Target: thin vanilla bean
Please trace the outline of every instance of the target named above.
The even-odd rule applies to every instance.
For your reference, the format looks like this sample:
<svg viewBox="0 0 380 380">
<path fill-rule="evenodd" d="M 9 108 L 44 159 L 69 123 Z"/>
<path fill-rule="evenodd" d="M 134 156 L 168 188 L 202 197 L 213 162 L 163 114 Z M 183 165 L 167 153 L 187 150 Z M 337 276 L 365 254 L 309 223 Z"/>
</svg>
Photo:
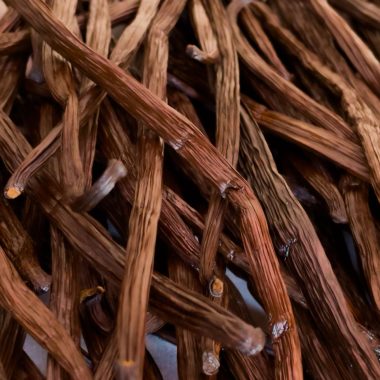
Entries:
<svg viewBox="0 0 380 380">
<path fill-rule="evenodd" d="M 344 197 L 352 233 L 354 237 L 358 249 L 362 267 L 374 308 L 379 312 L 380 308 L 380 280 L 378 275 L 380 268 L 380 259 L 378 253 L 379 242 L 380 243 L 376 226 L 373 221 L 373 217 L 370 210 L 368 202 L 368 186 L 365 184 L 349 176 L 346 176 L 341 179 L 341 185 L 342 193 Z"/>
<path fill-rule="evenodd" d="M 369 170 L 366 158 L 360 145 L 351 142 L 336 136 L 335 134 L 300 120 L 285 115 L 285 114 L 269 110 L 264 106 L 255 102 L 244 96 L 244 102 L 260 126 L 273 133 L 287 140 L 295 143 L 329 160 L 335 164 L 343 168 L 355 176 L 369 183 Z"/>
<path fill-rule="evenodd" d="M 109 162 L 107 167 L 101 176 L 92 186 L 88 191 L 78 198 L 73 202 L 72 207 L 75 211 L 80 212 L 87 212 L 94 208 L 101 200 L 111 192 L 115 185 L 119 180 L 127 175 L 127 171 L 122 162 L 114 159 L 111 159 Z"/>
<path fill-rule="evenodd" d="M 222 5 L 217 2 L 209 2 L 204 4 L 213 22 L 213 27 L 218 45 L 220 60 L 215 64 L 216 78 L 216 147 L 232 166 L 236 167 L 239 149 L 240 127 L 240 93 L 238 60 L 237 53 L 234 46 L 232 36 L 229 30 L 229 22 Z M 200 276 L 202 281 L 207 284 L 211 281 L 217 252 L 219 239 L 223 226 L 223 220 L 227 205 L 226 200 L 221 197 L 219 191 L 214 191 L 211 195 L 202 238 L 201 249 L 201 255 Z"/>
<path fill-rule="evenodd" d="M 192 0 L 189 2 L 190 14 L 191 18 L 196 34 L 201 46 L 201 49 L 194 45 L 189 45 L 186 47 L 186 51 L 192 58 L 204 63 L 211 64 L 216 62 L 219 58 L 218 44 L 211 26 L 210 20 L 202 3 L 202 0 Z"/>
<path fill-rule="evenodd" d="M 201 379 L 205 377 L 202 373 L 202 353 L 199 339 L 196 335 L 185 329 L 176 327 L 178 375 L 180 380 L 192 380 Z M 197 292 L 202 293 L 202 288 L 199 279 L 194 271 L 180 259 L 172 255 L 169 260 L 169 265 L 168 269 L 170 278 L 180 286 L 190 289 Z"/>
<path fill-rule="evenodd" d="M 45 79 L 55 99 L 59 102 L 63 109 L 62 121 L 61 154 L 60 165 L 61 179 L 67 194 L 68 199 L 73 199 L 82 194 L 84 189 L 84 180 L 82 160 L 81 161 L 79 142 L 79 115 L 78 96 L 76 91 L 74 74 L 69 63 L 56 53 L 50 46 L 44 43 L 42 49 L 42 66 Z M 53 13 L 66 25 L 72 30 L 75 30 L 76 24 L 75 11 L 78 0 L 70 0 L 63 2 L 56 0 L 51 0 L 50 5 Z"/>
<path fill-rule="evenodd" d="M 297 170 L 304 178 L 322 197 L 325 201 L 329 209 L 330 216 L 335 223 L 347 223 L 348 219 L 344 202 L 342 197 L 328 169 L 324 166 L 322 162 L 315 158 L 310 159 L 304 158 L 294 155 L 290 155 L 290 160 Z"/>
<path fill-rule="evenodd" d="M 38 260 L 37 253 L 35 249 L 34 243 L 31 238 L 25 230 L 20 221 L 15 214 L 11 207 L 5 200 L 0 197 L 0 243 L 9 258 L 15 266 L 21 275 L 37 293 L 42 293 L 47 292 L 50 286 L 51 278 L 42 270 Z"/>
<path fill-rule="evenodd" d="M 42 346 L 46 348 L 63 367 L 76 379 L 92 379 L 91 374 L 79 352 L 63 327 L 58 322 L 53 315 L 42 303 L 24 284 L 13 267 L 6 258 L 4 251 L 0 247 L 0 260 L 2 271 L 0 278 L 0 302 L 14 317 Z"/>
<path fill-rule="evenodd" d="M 278 72 L 282 76 L 289 81 L 291 79 L 291 75 L 283 64 L 278 56 L 276 51 L 273 46 L 270 40 L 263 29 L 260 23 L 252 12 L 248 9 L 243 9 L 241 12 L 241 18 L 243 26 L 250 38 L 255 41 L 260 50 L 269 62 Z"/>
</svg>

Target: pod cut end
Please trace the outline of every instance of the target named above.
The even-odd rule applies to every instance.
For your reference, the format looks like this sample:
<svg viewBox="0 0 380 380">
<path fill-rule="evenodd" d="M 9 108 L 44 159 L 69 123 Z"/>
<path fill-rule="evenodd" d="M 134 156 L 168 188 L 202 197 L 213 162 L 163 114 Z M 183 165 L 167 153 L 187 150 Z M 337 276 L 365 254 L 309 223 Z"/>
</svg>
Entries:
<svg viewBox="0 0 380 380">
<path fill-rule="evenodd" d="M 21 189 L 17 187 L 10 187 L 6 189 L 4 193 L 5 197 L 9 199 L 15 199 L 21 195 L 22 193 Z"/>
</svg>

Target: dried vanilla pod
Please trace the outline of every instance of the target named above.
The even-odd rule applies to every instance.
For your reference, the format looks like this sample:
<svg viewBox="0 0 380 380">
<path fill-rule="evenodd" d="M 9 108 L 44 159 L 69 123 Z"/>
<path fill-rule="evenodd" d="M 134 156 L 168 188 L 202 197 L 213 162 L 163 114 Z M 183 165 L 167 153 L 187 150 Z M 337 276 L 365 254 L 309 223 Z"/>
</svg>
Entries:
<svg viewBox="0 0 380 380">
<path fill-rule="evenodd" d="M 377 243 L 379 238 L 380 158 L 378 143 L 380 108 L 380 95 L 377 84 L 380 0 L 269 0 L 69 0 L 0 0 L 0 180 L 6 199 L 0 199 L 0 379 L 121 378 L 131 380 L 174 378 L 177 367 L 179 379 L 347 379 L 380 378 L 380 329 L 378 325 Z M 29 333 L 48 351 L 47 369 L 43 368 L 30 352 Z M 163 354 L 160 344 L 176 345 L 176 356 Z M 50 297 L 42 296 L 47 308 L 36 296 L 50 288 Z"/>
</svg>

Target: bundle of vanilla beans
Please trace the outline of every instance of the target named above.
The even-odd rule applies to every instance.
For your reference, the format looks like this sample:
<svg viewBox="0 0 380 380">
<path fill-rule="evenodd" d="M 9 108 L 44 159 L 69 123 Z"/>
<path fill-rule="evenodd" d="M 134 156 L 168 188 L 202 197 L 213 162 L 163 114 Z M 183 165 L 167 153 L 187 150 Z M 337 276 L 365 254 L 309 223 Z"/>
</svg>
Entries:
<svg viewBox="0 0 380 380">
<path fill-rule="evenodd" d="M 160 363 L 178 368 L 169 378 L 190 379 L 353 379 L 380 379 L 380 0 L 74 0 L 5 0 L 0 3 L 0 184 L 4 194 L 0 198 L 0 380 L 121 379 L 126 380 L 163 379 L 157 361 L 145 347 L 148 333 L 177 345 L 177 363 Z M 265 312 L 265 321 L 254 316 L 232 277 L 241 277 Z M 24 339 L 30 334 L 48 353 L 46 369 L 36 365 L 27 352 Z"/>
</svg>

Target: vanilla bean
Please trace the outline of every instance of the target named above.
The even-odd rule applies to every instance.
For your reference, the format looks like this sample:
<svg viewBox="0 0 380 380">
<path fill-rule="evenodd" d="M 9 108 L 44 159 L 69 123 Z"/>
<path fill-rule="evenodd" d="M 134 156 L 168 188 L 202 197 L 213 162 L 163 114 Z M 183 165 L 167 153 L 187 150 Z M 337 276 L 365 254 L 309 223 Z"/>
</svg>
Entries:
<svg viewBox="0 0 380 380">
<path fill-rule="evenodd" d="M 380 310 L 380 288 L 379 277 L 377 274 L 380 269 L 380 262 L 378 254 L 379 238 L 368 203 L 368 187 L 359 181 L 346 175 L 341 181 L 341 185 L 342 193 L 344 197 L 351 229 L 359 252 L 362 267 L 374 308 L 378 311 Z"/>
<path fill-rule="evenodd" d="M 176 328 L 178 375 L 180 380 L 191 379 L 201 379 L 205 376 L 202 373 L 202 353 L 199 340 L 196 335 L 185 329 L 178 327 Z M 183 261 L 177 257 L 171 256 L 169 260 L 169 276 L 179 285 L 200 293 L 202 293 L 202 288 L 198 278 L 189 266 L 185 265 Z"/>
<path fill-rule="evenodd" d="M 127 171 L 122 162 L 117 160 L 111 159 L 108 164 L 106 169 L 98 180 L 94 183 L 90 189 L 80 197 L 75 200 L 72 205 L 73 210 L 80 212 L 87 212 L 94 208 L 99 202 L 111 192 L 115 185 L 119 180 L 127 175 Z"/>
<path fill-rule="evenodd" d="M 278 72 L 282 76 L 289 81 L 291 79 L 291 75 L 281 61 L 276 52 L 270 40 L 261 26 L 260 22 L 258 21 L 253 12 L 248 9 L 243 9 L 241 12 L 241 18 L 244 29 L 246 30 L 250 38 L 255 41 L 260 50 L 269 62 Z"/>
<path fill-rule="evenodd" d="M 38 261 L 37 253 L 35 249 L 34 243 L 31 238 L 25 230 L 20 221 L 15 214 L 11 207 L 4 199 L 0 197 L 0 243 L 8 256 L 21 275 L 37 293 L 43 293 L 49 290 L 51 280 L 50 276 L 43 271 Z"/>
<path fill-rule="evenodd" d="M 51 47 L 44 42 L 42 48 L 42 66 L 45 79 L 54 98 L 59 102 L 63 109 L 62 121 L 61 154 L 60 167 L 61 177 L 68 199 L 72 199 L 82 194 L 84 189 L 84 180 L 82 160 L 81 161 L 79 142 L 79 113 L 78 96 L 76 91 L 74 79 L 74 74 L 71 67 L 68 62 L 54 52 Z M 50 4 L 52 12 L 66 25 L 72 30 L 75 30 L 75 9 L 77 4 L 77 0 L 70 0 L 64 3 L 56 0 L 52 0 Z"/>
<path fill-rule="evenodd" d="M 219 58 L 218 44 L 211 26 L 210 20 L 202 3 L 202 0 L 191 0 L 189 5 L 190 9 L 190 14 L 194 29 L 201 46 L 201 49 L 194 45 L 188 45 L 186 48 L 186 52 L 194 59 L 204 63 L 211 64 L 216 62 Z"/>
<path fill-rule="evenodd" d="M 334 182 L 330 173 L 324 165 L 318 160 L 314 158 L 310 159 L 304 158 L 294 155 L 290 155 L 291 162 L 308 183 L 320 194 L 325 201 L 329 209 L 330 216 L 335 223 L 347 223 L 348 221 L 347 215 L 343 198 Z"/>
<path fill-rule="evenodd" d="M 226 158 L 232 167 L 236 167 L 239 149 L 240 129 L 240 119 L 239 115 L 240 105 L 239 68 L 237 53 L 234 46 L 232 35 L 229 30 L 229 22 L 222 5 L 217 2 L 209 2 L 204 4 L 212 22 L 213 27 L 218 45 L 220 60 L 215 64 L 216 78 L 216 147 Z M 215 265 L 215 259 L 218 247 L 219 237 L 223 227 L 223 221 L 227 204 L 218 191 L 214 191 L 211 195 L 202 238 L 201 251 L 200 277 L 203 282 L 208 284 L 212 280 L 213 268 Z"/>
<path fill-rule="evenodd" d="M 91 379 L 92 377 L 83 359 L 66 331 L 58 322 L 53 315 L 42 303 L 24 284 L 13 267 L 6 258 L 4 251 L 0 247 L 0 258 L 2 273 L 0 280 L 0 304 L 11 313 L 14 317 L 42 346 L 46 348 L 63 367 L 76 379 Z"/>
<path fill-rule="evenodd" d="M 321 156 L 328 159 L 335 164 L 343 168 L 355 176 L 369 183 L 369 171 L 368 164 L 361 147 L 345 139 L 343 139 L 328 131 L 278 112 L 271 111 L 264 106 L 255 102 L 244 96 L 244 102 L 260 126 L 281 137 L 308 149 Z"/>
<path fill-rule="evenodd" d="M 79 315 L 79 270 L 80 260 L 70 251 L 71 249 L 65 241 L 63 236 L 59 230 L 52 226 L 50 230 L 52 251 L 52 288 L 50 296 L 50 309 L 59 322 L 65 329 L 74 342 L 77 349 L 79 349 L 80 332 Z M 49 354 L 47 368 L 47 379 L 52 380 L 56 379 L 58 380 L 67 378 L 66 372 L 60 367 L 59 363 L 54 355 Z"/>
</svg>

